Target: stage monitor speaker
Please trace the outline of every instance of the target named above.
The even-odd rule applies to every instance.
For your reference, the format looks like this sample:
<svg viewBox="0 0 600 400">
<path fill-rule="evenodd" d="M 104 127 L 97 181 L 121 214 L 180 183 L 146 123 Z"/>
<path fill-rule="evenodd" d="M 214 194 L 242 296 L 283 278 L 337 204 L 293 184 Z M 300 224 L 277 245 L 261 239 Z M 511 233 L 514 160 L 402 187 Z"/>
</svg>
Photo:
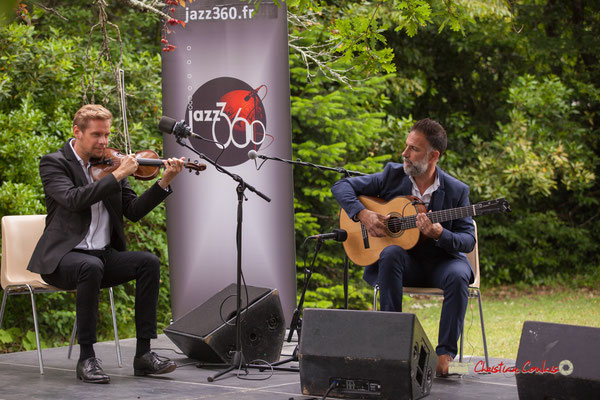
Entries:
<svg viewBox="0 0 600 400">
<path fill-rule="evenodd" d="M 230 352 L 236 349 L 236 333 L 235 318 L 237 306 L 236 301 L 237 284 L 231 284 L 200 305 L 183 316 L 164 329 L 165 334 L 185 354 L 190 358 L 209 363 L 229 363 L 231 359 Z M 272 289 L 250 286 L 246 286 L 248 292 L 242 287 L 241 338 L 242 352 L 247 363 L 258 359 L 273 363 L 279 359 L 285 333 L 285 321 L 277 289 Z"/>
<path fill-rule="evenodd" d="M 328 396 L 349 398 L 402 400 L 407 399 L 418 399 L 430 393 L 437 362 L 437 356 L 427 336 L 415 315 L 407 313 L 344 310 L 304 309 L 298 356 L 302 394 L 322 396 L 333 386 Z"/>
<path fill-rule="evenodd" d="M 526 321 L 523 326 L 516 363 L 516 367 L 519 372 L 516 377 L 519 400 L 551 400 L 588 399 L 599 398 L 600 386 L 600 328 L 530 321 Z"/>
</svg>

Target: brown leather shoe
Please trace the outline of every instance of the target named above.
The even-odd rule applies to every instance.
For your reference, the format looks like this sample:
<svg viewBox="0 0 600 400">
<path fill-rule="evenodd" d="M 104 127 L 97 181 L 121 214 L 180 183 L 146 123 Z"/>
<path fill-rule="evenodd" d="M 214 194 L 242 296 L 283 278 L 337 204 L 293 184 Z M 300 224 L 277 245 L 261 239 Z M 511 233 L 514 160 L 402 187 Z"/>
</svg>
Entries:
<svg viewBox="0 0 600 400">
<path fill-rule="evenodd" d="M 438 362 L 436 368 L 436 377 L 446 377 L 448 376 L 448 372 L 449 366 L 451 361 L 453 361 L 453 357 L 449 354 L 444 354 L 439 356 L 438 357 Z"/>
<path fill-rule="evenodd" d="M 134 358 L 134 376 L 142 376 L 150 374 L 162 374 L 171 372 L 176 369 L 176 363 L 166 357 L 160 356 L 153 352 L 149 351 L 141 356 Z"/>
<path fill-rule="evenodd" d="M 110 383 L 110 377 L 104 373 L 100 366 L 101 360 L 95 357 L 91 357 L 83 360 L 79 360 L 77 364 L 76 370 L 76 374 L 77 378 L 87 383 Z"/>
</svg>

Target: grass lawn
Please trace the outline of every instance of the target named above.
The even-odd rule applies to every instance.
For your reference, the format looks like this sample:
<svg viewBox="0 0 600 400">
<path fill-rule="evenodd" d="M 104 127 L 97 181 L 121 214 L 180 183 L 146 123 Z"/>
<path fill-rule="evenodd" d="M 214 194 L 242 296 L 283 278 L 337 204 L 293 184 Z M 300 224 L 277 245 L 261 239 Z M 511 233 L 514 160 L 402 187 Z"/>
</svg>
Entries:
<svg viewBox="0 0 600 400">
<path fill-rule="evenodd" d="M 502 286 L 504 287 L 482 288 L 482 304 L 489 356 L 516 360 L 523 323 L 527 320 L 600 327 L 600 288 L 535 287 Z M 405 297 L 404 311 L 416 314 L 433 345 L 437 345 L 438 328 L 442 299 L 436 296 Z M 465 321 L 464 355 L 484 356 L 477 299 L 473 298 L 469 300 Z"/>
</svg>

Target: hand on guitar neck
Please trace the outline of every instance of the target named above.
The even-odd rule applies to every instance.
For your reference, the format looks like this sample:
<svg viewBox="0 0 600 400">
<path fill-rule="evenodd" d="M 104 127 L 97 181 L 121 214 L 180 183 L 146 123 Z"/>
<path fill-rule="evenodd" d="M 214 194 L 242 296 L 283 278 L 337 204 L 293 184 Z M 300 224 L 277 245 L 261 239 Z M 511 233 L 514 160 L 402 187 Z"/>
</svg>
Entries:
<svg viewBox="0 0 600 400">
<path fill-rule="evenodd" d="M 443 226 L 439 223 L 432 223 L 429 217 L 427 217 L 426 213 L 422 212 L 416 215 L 416 226 L 419 230 L 422 235 L 435 239 L 439 239 L 443 231 Z"/>
</svg>

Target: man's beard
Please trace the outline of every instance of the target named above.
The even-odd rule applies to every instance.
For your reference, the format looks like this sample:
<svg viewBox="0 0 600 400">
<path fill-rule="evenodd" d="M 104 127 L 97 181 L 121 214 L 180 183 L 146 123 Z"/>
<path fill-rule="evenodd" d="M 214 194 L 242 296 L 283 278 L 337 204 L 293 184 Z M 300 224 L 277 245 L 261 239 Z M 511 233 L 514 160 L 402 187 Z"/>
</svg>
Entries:
<svg viewBox="0 0 600 400">
<path fill-rule="evenodd" d="M 404 162 L 403 164 L 403 168 L 406 174 L 413 177 L 416 177 L 424 174 L 427 169 L 428 165 L 425 159 L 421 161 L 414 162 L 410 160 L 410 164 L 407 164 L 407 159 L 403 158 Z"/>
</svg>

